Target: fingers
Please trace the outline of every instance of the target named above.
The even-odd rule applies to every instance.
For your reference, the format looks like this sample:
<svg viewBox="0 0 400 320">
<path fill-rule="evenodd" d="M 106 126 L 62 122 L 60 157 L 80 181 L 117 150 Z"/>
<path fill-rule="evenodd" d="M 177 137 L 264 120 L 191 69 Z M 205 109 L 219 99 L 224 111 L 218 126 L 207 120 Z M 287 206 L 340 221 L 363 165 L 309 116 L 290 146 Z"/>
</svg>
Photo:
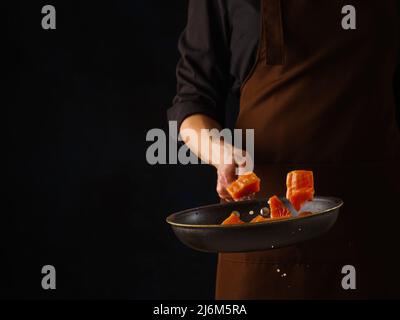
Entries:
<svg viewBox="0 0 400 320">
<path fill-rule="evenodd" d="M 217 192 L 220 198 L 225 200 L 228 201 L 233 201 L 232 197 L 230 195 L 227 190 L 227 187 L 236 179 L 235 172 L 235 166 L 236 165 L 233 164 L 229 165 L 224 165 L 218 168 L 217 175 L 218 173 L 217 184 Z"/>
<path fill-rule="evenodd" d="M 220 198 L 227 201 L 234 201 L 227 190 L 228 186 L 237 179 L 237 176 L 252 171 L 254 167 L 252 157 L 246 151 L 239 149 L 235 149 L 233 152 L 234 159 L 233 163 L 222 163 L 217 166 L 217 171 L 218 177 L 217 182 L 217 186 L 216 190 Z"/>
<path fill-rule="evenodd" d="M 223 183 L 227 186 L 233 182 L 236 178 L 236 173 L 235 168 L 236 168 L 235 164 L 227 164 L 219 167 L 217 171 L 218 177 L 221 181 Z"/>
<path fill-rule="evenodd" d="M 237 175 L 241 175 L 245 173 L 250 172 L 254 170 L 254 162 L 250 154 L 244 150 L 236 149 L 234 152 L 234 157 L 236 165 L 237 163 L 236 173 Z"/>
<path fill-rule="evenodd" d="M 226 188 L 219 183 L 217 183 L 217 187 L 216 190 L 220 198 L 228 202 L 232 202 L 233 200 L 229 193 L 227 192 Z"/>
</svg>

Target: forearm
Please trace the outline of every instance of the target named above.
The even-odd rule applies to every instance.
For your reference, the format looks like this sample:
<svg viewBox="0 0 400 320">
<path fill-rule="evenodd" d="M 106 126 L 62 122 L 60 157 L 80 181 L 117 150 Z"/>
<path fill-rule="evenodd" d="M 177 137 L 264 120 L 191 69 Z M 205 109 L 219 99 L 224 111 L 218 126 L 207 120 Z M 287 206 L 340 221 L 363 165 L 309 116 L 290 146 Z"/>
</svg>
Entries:
<svg viewBox="0 0 400 320">
<path fill-rule="evenodd" d="M 214 119 L 202 114 L 196 114 L 187 118 L 182 122 L 180 130 L 181 138 L 191 151 L 204 162 L 217 167 L 220 163 L 221 156 L 224 151 L 224 143 L 217 135 L 213 135 L 211 130 L 216 131 L 221 131 L 221 126 Z"/>
</svg>

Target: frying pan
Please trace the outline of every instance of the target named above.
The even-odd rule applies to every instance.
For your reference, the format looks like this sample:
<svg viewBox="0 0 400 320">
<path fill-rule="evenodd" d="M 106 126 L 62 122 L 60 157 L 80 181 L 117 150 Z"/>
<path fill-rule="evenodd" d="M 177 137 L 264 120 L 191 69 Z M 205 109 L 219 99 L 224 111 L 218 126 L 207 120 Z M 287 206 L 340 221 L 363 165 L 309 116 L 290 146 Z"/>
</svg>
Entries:
<svg viewBox="0 0 400 320">
<path fill-rule="evenodd" d="M 204 206 L 175 213 L 167 217 L 166 221 L 170 224 L 178 239 L 190 248 L 205 252 L 245 252 L 266 250 L 284 247 L 302 242 L 319 236 L 325 233 L 333 226 L 337 219 L 340 207 L 343 205 L 343 201 L 337 198 L 329 197 L 315 197 L 313 201 L 308 202 L 303 206 L 302 211 L 309 211 L 313 213 L 305 216 L 292 217 L 287 219 L 269 220 L 265 222 L 234 225 L 219 225 L 223 220 L 229 216 L 232 211 L 240 211 L 242 221 L 248 222 L 267 205 L 267 199 L 241 201 L 229 203 Z M 249 211 L 255 212 L 252 216 Z"/>
</svg>

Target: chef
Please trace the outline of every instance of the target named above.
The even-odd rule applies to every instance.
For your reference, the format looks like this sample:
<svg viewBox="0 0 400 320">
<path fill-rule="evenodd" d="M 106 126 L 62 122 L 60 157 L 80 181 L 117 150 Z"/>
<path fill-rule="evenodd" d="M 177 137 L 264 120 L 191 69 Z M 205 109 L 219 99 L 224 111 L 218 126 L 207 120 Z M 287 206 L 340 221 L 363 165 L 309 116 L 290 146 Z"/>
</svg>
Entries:
<svg viewBox="0 0 400 320">
<path fill-rule="evenodd" d="M 395 106 L 393 84 L 394 73 L 399 61 L 400 27 L 396 0 L 258 0 L 190 0 L 189 4 L 188 21 L 179 43 L 181 58 L 177 67 L 177 94 L 168 113 L 169 120 L 177 122 L 181 132 L 190 129 L 199 134 L 202 129 L 221 129 L 225 127 L 226 103 L 226 98 L 230 91 L 241 100 L 235 128 L 254 129 L 254 170 L 262 179 L 261 197 L 285 194 L 285 179 L 287 172 L 297 169 L 308 169 L 314 171 L 316 194 L 341 197 L 345 204 L 333 229 L 322 237 L 290 247 L 262 252 L 219 254 L 216 282 L 216 299 L 317 299 L 389 298 L 400 297 L 399 269 L 400 251 L 400 134 L 395 118 Z M 218 195 L 225 201 L 231 201 L 226 188 L 235 178 L 235 159 L 232 164 L 223 161 L 213 162 L 214 157 L 194 145 L 183 133 L 183 138 L 194 153 L 216 167 Z M 350 28 L 345 28 L 343 22 L 348 4 L 354 9 Z M 350 288 L 344 285 L 346 273 L 350 269 L 354 271 L 354 284 Z"/>
</svg>

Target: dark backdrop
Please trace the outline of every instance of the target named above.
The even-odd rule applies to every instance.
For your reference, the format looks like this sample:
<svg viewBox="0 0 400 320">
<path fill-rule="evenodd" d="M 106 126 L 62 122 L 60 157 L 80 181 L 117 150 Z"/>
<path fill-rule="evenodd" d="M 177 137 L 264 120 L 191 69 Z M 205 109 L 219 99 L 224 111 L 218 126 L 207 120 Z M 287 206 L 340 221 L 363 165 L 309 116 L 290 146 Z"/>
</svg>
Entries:
<svg viewBox="0 0 400 320">
<path fill-rule="evenodd" d="M 165 217 L 173 211 L 218 201 L 214 192 L 215 174 L 211 168 L 204 166 L 151 166 L 146 163 L 145 152 L 149 144 L 145 141 L 146 133 L 151 128 L 166 128 L 166 111 L 175 93 L 175 66 L 178 58 L 177 41 L 186 21 L 186 1 L 144 0 L 119 0 L 106 3 L 81 1 L 31 1 L 17 2 L 7 14 L 15 52 L 10 62 L 17 59 L 9 92 L 11 99 L 7 106 L 7 174 L 5 200 L 3 204 L 1 229 L 1 273 L 0 292 L 3 297 L 24 298 L 213 298 L 216 256 L 192 251 L 179 243 L 165 222 Z M 41 290 L 41 267 L 46 264 L 55 265 L 57 272 L 57 290 Z M 55 5 L 57 12 L 57 29 L 46 31 L 41 28 L 41 7 L 46 4 Z"/>
</svg>

